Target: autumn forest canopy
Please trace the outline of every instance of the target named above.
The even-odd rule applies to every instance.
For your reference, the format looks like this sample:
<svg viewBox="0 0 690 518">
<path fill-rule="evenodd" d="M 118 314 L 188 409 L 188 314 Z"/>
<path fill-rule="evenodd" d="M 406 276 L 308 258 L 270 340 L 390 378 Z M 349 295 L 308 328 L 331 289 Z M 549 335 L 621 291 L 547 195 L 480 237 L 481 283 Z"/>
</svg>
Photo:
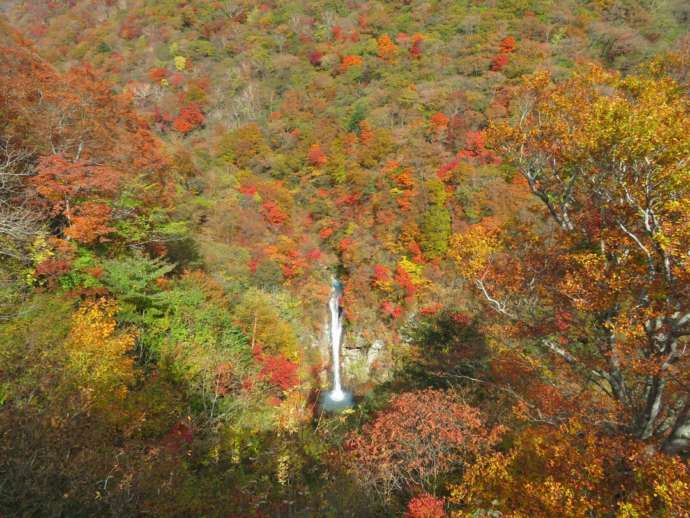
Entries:
<svg viewBox="0 0 690 518">
<path fill-rule="evenodd" d="M 0 515 L 10 517 L 192 516 L 227 517 L 687 517 L 690 513 L 690 6 L 687 0 L 404 0 L 396 1 L 274 0 L 0 0 Z M 333 384 L 329 299 L 335 292 L 342 310 L 343 337 L 339 372 L 354 405 L 331 412 L 320 403 Z"/>
</svg>

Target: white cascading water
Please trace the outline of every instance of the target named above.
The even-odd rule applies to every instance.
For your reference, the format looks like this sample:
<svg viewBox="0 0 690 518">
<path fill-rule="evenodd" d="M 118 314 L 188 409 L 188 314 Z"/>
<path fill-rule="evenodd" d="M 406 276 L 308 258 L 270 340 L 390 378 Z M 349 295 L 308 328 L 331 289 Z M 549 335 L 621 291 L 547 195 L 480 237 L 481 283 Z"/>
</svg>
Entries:
<svg viewBox="0 0 690 518">
<path fill-rule="evenodd" d="M 340 307 L 340 291 L 338 282 L 334 280 L 332 293 L 329 302 L 330 316 L 331 314 L 330 334 L 332 353 L 333 379 L 333 387 L 329 395 L 331 401 L 343 401 L 345 397 L 345 393 L 342 389 L 340 367 L 340 350 L 343 325 Z"/>
</svg>

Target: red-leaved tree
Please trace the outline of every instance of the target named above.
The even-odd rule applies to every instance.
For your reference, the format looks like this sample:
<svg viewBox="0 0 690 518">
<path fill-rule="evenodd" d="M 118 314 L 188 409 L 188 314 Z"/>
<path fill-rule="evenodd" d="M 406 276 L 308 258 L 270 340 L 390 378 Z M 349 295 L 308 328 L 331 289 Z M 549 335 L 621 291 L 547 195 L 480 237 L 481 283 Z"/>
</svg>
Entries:
<svg viewBox="0 0 690 518">
<path fill-rule="evenodd" d="M 453 393 L 440 390 L 429 389 L 397 395 L 393 398 L 389 407 L 376 415 L 373 421 L 363 427 L 361 431 L 352 432 L 345 440 L 345 463 L 349 470 L 367 487 L 386 499 L 396 492 L 404 492 L 420 486 L 433 491 L 442 481 L 442 476 L 452 470 L 459 469 L 478 454 L 488 450 L 497 440 L 501 429 L 488 429 L 479 410 L 461 402 Z"/>
<path fill-rule="evenodd" d="M 425 493 L 417 496 L 410 500 L 404 518 L 445 518 L 447 515 L 444 508 L 444 500 Z"/>
</svg>

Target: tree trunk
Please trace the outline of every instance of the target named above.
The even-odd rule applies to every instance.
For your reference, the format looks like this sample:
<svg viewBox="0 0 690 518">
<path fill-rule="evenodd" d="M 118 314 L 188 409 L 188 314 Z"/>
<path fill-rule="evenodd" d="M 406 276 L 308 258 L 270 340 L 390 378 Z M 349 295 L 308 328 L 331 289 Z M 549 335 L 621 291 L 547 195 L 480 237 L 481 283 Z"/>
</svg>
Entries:
<svg viewBox="0 0 690 518">
<path fill-rule="evenodd" d="M 662 451 L 668 454 L 688 454 L 690 446 L 690 393 L 686 398 L 685 404 L 677 417 L 671 433 L 662 446 Z"/>
</svg>

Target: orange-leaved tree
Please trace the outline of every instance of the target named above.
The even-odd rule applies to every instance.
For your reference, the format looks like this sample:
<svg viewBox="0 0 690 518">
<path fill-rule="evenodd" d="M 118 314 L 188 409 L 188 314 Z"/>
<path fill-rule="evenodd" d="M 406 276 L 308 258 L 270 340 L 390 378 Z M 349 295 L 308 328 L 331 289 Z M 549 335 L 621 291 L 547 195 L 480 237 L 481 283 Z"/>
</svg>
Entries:
<svg viewBox="0 0 690 518">
<path fill-rule="evenodd" d="M 159 204 L 164 190 L 168 188 L 167 163 L 160 144 L 144 120 L 135 113 L 131 99 L 125 94 L 115 95 L 112 85 L 102 80 L 94 70 L 87 66 L 74 68 L 62 74 L 40 58 L 23 38 L 0 23 L 0 67 L 8 72 L 0 75 L 0 143 L 22 152 L 24 170 L 28 171 L 24 185 L 29 196 L 34 197 L 34 211 L 39 208 L 43 218 L 50 221 L 54 229 L 64 231 L 66 237 L 89 243 L 100 239 L 112 230 L 108 223 L 115 216 L 132 216 L 133 211 L 118 215 L 111 215 L 111 206 L 128 182 L 140 177 L 151 189 L 143 190 L 143 203 Z"/>
<path fill-rule="evenodd" d="M 677 457 L 652 452 L 639 442 L 601 435 L 575 419 L 558 427 L 544 426 L 529 427 L 517 434 L 512 448 L 507 452 L 493 453 L 483 456 L 466 471 L 460 483 L 452 486 L 450 502 L 455 511 L 453 517 L 476 517 L 479 510 L 487 511 L 486 516 L 533 517 L 537 518 L 557 516 L 582 517 L 615 515 L 621 517 L 648 516 L 684 516 L 690 504 L 690 472 L 687 463 Z"/>
<path fill-rule="evenodd" d="M 489 132 L 490 144 L 519 172 L 543 209 L 543 220 L 516 225 L 504 231 L 477 226 L 456 237 L 454 253 L 464 275 L 475 285 L 483 301 L 508 323 L 514 338 L 531 343 L 534 352 L 573 389 L 589 392 L 594 405 L 580 410 L 605 428 L 650 442 L 673 454 L 687 449 L 690 439 L 690 377 L 688 347 L 690 331 L 690 162 L 690 113 L 687 92 L 669 77 L 647 74 L 626 76 L 592 67 L 563 82 L 554 82 L 546 72 L 527 77 L 515 102 L 515 120 L 493 124 Z"/>
</svg>

